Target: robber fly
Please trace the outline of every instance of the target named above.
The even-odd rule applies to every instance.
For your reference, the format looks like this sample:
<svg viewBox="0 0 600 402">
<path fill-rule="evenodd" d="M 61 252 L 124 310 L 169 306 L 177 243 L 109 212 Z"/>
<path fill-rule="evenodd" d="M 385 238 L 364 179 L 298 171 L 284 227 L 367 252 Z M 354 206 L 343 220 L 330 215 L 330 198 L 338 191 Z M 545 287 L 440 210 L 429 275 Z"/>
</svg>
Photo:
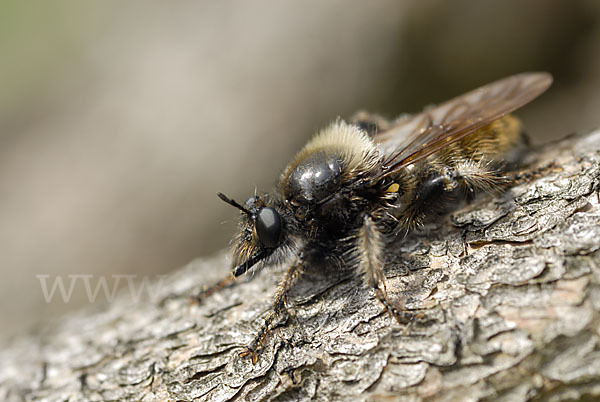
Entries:
<svg viewBox="0 0 600 402">
<path fill-rule="evenodd" d="M 378 117 L 361 113 L 351 123 L 339 119 L 316 135 L 294 158 L 281 175 L 278 190 L 271 194 L 253 195 L 243 205 L 218 192 L 220 198 L 241 211 L 239 230 L 233 241 L 233 277 L 238 277 L 253 267 L 273 264 L 292 259 L 274 297 L 272 308 L 256 338 L 241 355 L 251 355 L 255 363 L 258 349 L 278 317 L 287 316 L 286 296 L 301 272 L 308 267 L 339 264 L 350 267 L 363 274 L 365 285 L 372 290 L 379 301 L 400 323 L 406 323 L 412 316 L 391 304 L 385 291 L 384 258 L 385 247 L 396 238 L 398 233 L 411 231 L 447 208 L 448 202 L 468 197 L 479 191 L 491 190 L 507 182 L 506 174 L 519 160 L 526 148 L 526 143 L 519 120 L 509 113 L 533 100 L 551 85 L 552 77 L 547 72 L 517 74 L 484 86 L 412 116 L 405 116 L 390 122 Z"/>
</svg>

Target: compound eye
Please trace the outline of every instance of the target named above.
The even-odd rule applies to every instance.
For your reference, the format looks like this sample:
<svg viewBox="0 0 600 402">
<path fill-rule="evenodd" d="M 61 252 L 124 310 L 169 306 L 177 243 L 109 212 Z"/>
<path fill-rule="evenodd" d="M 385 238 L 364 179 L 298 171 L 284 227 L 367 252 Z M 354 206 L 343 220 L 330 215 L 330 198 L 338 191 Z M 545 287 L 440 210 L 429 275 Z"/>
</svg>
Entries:
<svg viewBox="0 0 600 402">
<path fill-rule="evenodd" d="M 273 248 L 278 245 L 282 226 L 280 215 L 272 208 L 266 207 L 260 210 L 257 216 L 256 223 L 256 230 L 260 241 L 265 248 Z"/>
</svg>

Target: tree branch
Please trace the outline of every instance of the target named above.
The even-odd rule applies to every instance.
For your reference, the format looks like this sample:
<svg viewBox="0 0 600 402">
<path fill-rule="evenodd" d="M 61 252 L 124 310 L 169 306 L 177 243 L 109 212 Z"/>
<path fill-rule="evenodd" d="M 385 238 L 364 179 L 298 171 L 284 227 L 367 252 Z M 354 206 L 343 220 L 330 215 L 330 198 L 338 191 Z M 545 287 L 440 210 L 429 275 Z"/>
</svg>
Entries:
<svg viewBox="0 0 600 402">
<path fill-rule="evenodd" d="M 305 272 L 291 295 L 292 316 L 269 337 L 255 366 L 248 357 L 238 356 L 261 326 L 279 275 L 268 269 L 252 281 L 219 291 L 198 305 L 186 299 L 227 273 L 226 253 L 193 262 L 164 280 L 157 300 L 133 305 L 125 294 L 101 311 L 81 311 L 43 329 L 5 344 L 0 354 L 0 398 L 4 400 L 213 400 L 366 400 L 391 396 L 411 399 L 456 400 L 592 399 L 600 396 L 600 194 L 600 130 L 584 136 L 574 136 L 543 147 L 531 155 L 536 166 L 556 165 L 534 180 L 516 185 L 500 196 L 485 196 L 439 223 L 407 237 L 388 250 L 387 291 L 391 298 L 407 309 L 422 311 L 426 316 L 407 329 L 396 323 L 358 278 L 347 273 Z"/>
</svg>

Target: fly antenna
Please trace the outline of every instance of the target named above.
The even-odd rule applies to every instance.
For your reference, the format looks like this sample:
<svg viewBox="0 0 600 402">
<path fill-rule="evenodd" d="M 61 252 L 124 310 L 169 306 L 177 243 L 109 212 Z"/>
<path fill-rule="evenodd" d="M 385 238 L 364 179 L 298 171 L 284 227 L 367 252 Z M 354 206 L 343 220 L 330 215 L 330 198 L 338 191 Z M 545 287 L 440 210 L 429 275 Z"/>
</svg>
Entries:
<svg viewBox="0 0 600 402">
<path fill-rule="evenodd" d="M 218 197 L 225 202 L 240 210 L 246 214 L 250 217 L 252 217 L 252 213 L 245 207 L 241 205 L 234 200 L 229 198 L 221 192 L 217 192 Z"/>
</svg>

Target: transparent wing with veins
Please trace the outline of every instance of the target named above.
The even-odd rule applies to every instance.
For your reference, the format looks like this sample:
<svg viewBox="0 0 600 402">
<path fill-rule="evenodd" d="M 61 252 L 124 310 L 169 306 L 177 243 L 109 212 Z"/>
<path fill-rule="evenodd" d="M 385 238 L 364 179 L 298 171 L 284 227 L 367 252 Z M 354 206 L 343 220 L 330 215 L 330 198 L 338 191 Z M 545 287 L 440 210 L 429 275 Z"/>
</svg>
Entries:
<svg viewBox="0 0 600 402">
<path fill-rule="evenodd" d="M 514 75 L 489 84 L 457 97 L 415 115 L 402 118 L 387 130 L 376 135 L 373 139 L 384 156 L 383 177 L 392 174 L 399 169 L 429 156 L 447 145 L 457 141 L 533 100 L 547 89 L 552 84 L 552 77 L 549 73 L 536 72 Z"/>
</svg>

